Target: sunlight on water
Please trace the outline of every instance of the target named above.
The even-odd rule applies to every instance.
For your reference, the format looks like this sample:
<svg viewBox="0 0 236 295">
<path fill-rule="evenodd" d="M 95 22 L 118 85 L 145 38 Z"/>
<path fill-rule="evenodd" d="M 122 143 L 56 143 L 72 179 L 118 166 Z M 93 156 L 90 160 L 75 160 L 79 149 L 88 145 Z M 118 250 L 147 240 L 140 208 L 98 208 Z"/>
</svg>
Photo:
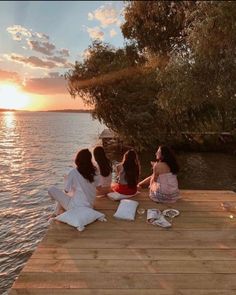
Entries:
<svg viewBox="0 0 236 295">
<path fill-rule="evenodd" d="M 13 126 L 14 128 L 14 122 L 15 116 L 14 114 L 16 113 L 12 112 L 4 112 L 3 115 L 3 124 L 5 124 L 6 131 L 7 133 L 9 128 L 10 130 Z"/>
<path fill-rule="evenodd" d="M 97 141 L 98 135 L 104 127 L 96 121 L 92 119 L 90 114 L 51 113 L 5 112 L 0 114 L 0 156 L 1 160 L 0 165 L 1 176 L 0 181 L 0 218 L 1 230 L 0 257 L 0 295 L 9 288 L 36 246 L 42 238 L 47 227 L 47 222 L 54 206 L 47 194 L 48 187 L 53 184 L 58 184 L 62 186 L 64 174 L 73 164 L 74 156 L 79 148 L 89 147 Z"/>
</svg>

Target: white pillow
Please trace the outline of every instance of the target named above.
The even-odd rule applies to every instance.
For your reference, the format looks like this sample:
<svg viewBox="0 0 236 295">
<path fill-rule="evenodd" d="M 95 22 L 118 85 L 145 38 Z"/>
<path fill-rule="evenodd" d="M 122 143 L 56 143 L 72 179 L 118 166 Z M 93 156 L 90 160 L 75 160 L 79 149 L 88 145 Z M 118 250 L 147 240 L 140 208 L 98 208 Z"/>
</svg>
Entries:
<svg viewBox="0 0 236 295">
<path fill-rule="evenodd" d="M 117 192 L 112 192 L 107 194 L 107 195 L 110 199 L 115 201 L 119 200 L 126 199 L 130 198 L 140 193 L 138 190 L 135 194 L 131 195 L 127 195 L 121 194 Z"/>
<path fill-rule="evenodd" d="M 105 215 L 104 214 L 93 209 L 88 207 L 75 207 L 61 214 L 55 218 L 57 220 L 68 224 L 77 228 L 77 230 L 82 231 L 84 230 L 86 225 L 91 223 L 98 219 L 98 220 L 102 221 L 106 221 Z"/>
<path fill-rule="evenodd" d="M 129 220 L 133 220 L 135 219 L 135 215 L 137 207 L 139 203 L 136 201 L 125 199 L 123 200 L 121 200 L 116 212 L 113 216 L 119 219 Z"/>
</svg>

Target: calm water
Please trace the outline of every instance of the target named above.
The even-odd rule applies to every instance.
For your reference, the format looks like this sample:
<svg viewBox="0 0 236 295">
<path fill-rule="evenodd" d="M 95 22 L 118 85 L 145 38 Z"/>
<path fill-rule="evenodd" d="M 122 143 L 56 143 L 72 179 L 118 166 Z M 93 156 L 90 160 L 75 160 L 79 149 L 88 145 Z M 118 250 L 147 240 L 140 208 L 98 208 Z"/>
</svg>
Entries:
<svg viewBox="0 0 236 295">
<path fill-rule="evenodd" d="M 42 238 L 47 226 L 47 221 L 53 209 L 53 205 L 47 194 L 47 189 L 50 185 L 55 184 L 62 185 L 63 175 L 73 163 L 74 156 L 79 148 L 88 147 L 94 144 L 97 140 L 98 135 L 104 128 L 96 121 L 92 119 L 90 114 L 86 113 L 0 113 L 0 229 L 0 294 L 11 286 L 15 278 L 19 273 L 25 262 Z"/>
<path fill-rule="evenodd" d="M 0 113 L 0 237 L 0 295 L 9 288 L 43 236 L 47 227 L 47 221 L 54 207 L 52 202 L 47 195 L 47 190 L 50 185 L 55 184 L 62 187 L 64 175 L 72 165 L 74 156 L 79 148 L 90 147 L 96 143 L 98 136 L 104 127 L 91 118 L 90 114 L 60 113 Z M 204 189 L 227 189 L 236 190 L 236 157 L 232 155 L 220 154 L 187 153 L 178 155 L 182 168 L 179 178 L 181 188 Z M 150 170 L 147 164 L 143 169 L 143 175 L 148 174 Z M 154 158 L 150 155 L 142 161 L 147 163 Z"/>
</svg>

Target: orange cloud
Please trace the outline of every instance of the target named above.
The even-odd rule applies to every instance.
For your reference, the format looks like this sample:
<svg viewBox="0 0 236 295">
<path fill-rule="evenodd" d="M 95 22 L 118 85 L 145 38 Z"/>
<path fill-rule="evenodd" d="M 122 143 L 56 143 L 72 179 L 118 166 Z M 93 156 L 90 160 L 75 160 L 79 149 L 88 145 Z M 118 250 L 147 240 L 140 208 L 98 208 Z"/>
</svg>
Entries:
<svg viewBox="0 0 236 295">
<path fill-rule="evenodd" d="M 24 91 L 30 92 L 36 94 L 52 95 L 57 94 L 68 94 L 67 87 L 67 83 L 64 77 L 58 76 L 58 74 L 54 72 L 55 73 L 51 73 L 52 77 L 42 78 L 33 78 L 26 81 L 26 85 L 24 87 Z"/>
<path fill-rule="evenodd" d="M 18 74 L 19 73 L 13 72 L 11 72 L 0 69 L 0 81 L 4 81 L 17 82 L 17 83 L 20 82 L 20 78 Z"/>
<path fill-rule="evenodd" d="M 91 28 L 88 27 L 87 29 L 87 33 L 88 32 L 90 37 L 93 39 L 104 40 L 104 34 L 100 29 L 100 28 L 96 26 L 97 27 Z"/>
<path fill-rule="evenodd" d="M 101 7 L 92 12 L 89 12 L 88 17 L 89 20 L 93 20 L 95 19 L 99 21 L 100 21 L 102 27 L 104 28 L 113 24 L 117 24 L 119 21 L 119 14 L 120 12 L 114 7 L 110 4 L 108 4 L 106 5 Z"/>
<path fill-rule="evenodd" d="M 54 62 L 41 59 L 35 56 L 25 57 L 21 55 L 13 53 L 9 55 L 7 54 L 4 55 L 8 60 L 23 64 L 27 65 L 33 68 L 51 69 L 59 66 Z"/>
</svg>

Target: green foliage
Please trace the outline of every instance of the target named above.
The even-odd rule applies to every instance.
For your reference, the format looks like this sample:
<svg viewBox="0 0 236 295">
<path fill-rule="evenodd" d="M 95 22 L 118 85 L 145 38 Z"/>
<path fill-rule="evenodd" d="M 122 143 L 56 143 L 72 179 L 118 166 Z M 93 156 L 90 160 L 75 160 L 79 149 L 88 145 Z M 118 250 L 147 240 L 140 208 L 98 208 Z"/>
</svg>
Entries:
<svg viewBox="0 0 236 295">
<path fill-rule="evenodd" d="M 77 62 L 74 68 L 67 73 L 66 77 L 68 80 L 70 93 L 74 96 L 80 96 L 89 105 L 94 107 L 93 116 L 107 125 L 108 127 L 117 132 L 127 141 L 141 149 L 149 145 L 152 138 L 152 134 L 158 114 L 155 110 L 155 97 L 158 87 L 155 77 L 155 70 L 146 72 L 144 69 L 145 65 L 145 59 L 141 56 L 139 56 L 133 45 L 127 46 L 123 49 L 116 50 L 107 44 L 95 41 L 89 48 L 89 57 L 82 63 Z M 143 66 L 138 69 L 137 64 Z"/>
<path fill-rule="evenodd" d="M 199 1 L 191 23 L 187 30 L 187 42 L 192 51 L 192 55 L 195 62 L 193 68 L 195 72 L 200 74 L 198 78 L 199 81 L 205 82 L 204 92 L 201 94 L 207 99 L 211 106 L 212 111 L 209 117 L 209 122 L 214 129 L 222 131 L 231 131 L 236 128 L 236 81 L 235 83 L 236 72 L 236 3 L 231 1 L 212 1 L 208 2 L 204 1 Z"/>
<path fill-rule="evenodd" d="M 184 29 L 187 23 L 187 19 L 188 15 L 195 5 L 195 1 L 128 1 L 125 11 L 124 18 L 125 16 L 125 23 L 121 26 L 124 37 L 135 42 L 140 50 L 148 50 L 161 56 L 170 55 L 172 51 L 178 48 L 183 48 L 183 45 L 185 37 L 185 33 Z"/>
<path fill-rule="evenodd" d="M 129 1 L 125 10 L 125 22 L 122 26 L 123 35 L 131 42 L 123 48 L 117 49 L 109 45 L 96 41 L 88 48 L 88 56 L 82 63 L 76 62 L 75 67 L 66 74 L 69 90 L 72 96 L 80 96 L 89 105 L 94 107 L 93 115 L 132 144 L 141 149 L 156 145 L 158 142 L 179 143 L 182 139 L 182 132 L 220 132 L 224 131 L 235 132 L 236 128 L 236 89 L 235 85 L 236 69 L 236 2 L 227 1 Z"/>
</svg>

